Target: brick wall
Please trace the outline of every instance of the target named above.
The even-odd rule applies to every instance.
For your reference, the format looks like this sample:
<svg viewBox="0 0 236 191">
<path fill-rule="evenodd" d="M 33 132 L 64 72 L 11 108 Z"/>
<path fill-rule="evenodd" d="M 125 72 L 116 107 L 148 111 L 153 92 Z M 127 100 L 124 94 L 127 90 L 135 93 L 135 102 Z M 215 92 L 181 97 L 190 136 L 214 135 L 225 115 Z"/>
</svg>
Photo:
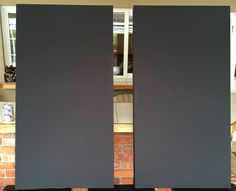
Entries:
<svg viewBox="0 0 236 191">
<path fill-rule="evenodd" d="M 15 182 L 15 134 L 13 133 L 0 133 L 0 190 L 2 190 L 5 185 L 13 185 Z"/>
<path fill-rule="evenodd" d="M 114 133 L 114 180 L 115 184 L 133 184 L 133 133 Z M 7 185 L 14 185 L 15 181 L 15 133 L 0 133 L 0 191 Z M 74 188 L 73 191 L 87 191 L 86 187 L 85 189 Z"/>
<path fill-rule="evenodd" d="M 115 184 L 133 184 L 133 134 L 131 133 L 115 133 L 114 136 L 114 180 Z"/>
</svg>

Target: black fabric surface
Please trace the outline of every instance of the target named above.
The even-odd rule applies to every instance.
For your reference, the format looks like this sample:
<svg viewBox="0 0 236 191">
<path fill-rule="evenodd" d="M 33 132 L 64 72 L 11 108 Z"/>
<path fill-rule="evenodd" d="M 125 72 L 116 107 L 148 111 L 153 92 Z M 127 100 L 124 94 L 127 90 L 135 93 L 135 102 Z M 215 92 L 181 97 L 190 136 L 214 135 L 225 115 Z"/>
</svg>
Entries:
<svg viewBox="0 0 236 191">
<path fill-rule="evenodd" d="M 225 6 L 135 6 L 133 15 L 134 23 L 134 107 L 135 165 L 135 188 L 142 188 L 155 187 L 166 188 L 230 188 L 230 59 L 230 8 Z"/>
<path fill-rule="evenodd" d="M 113 188 L 113 95 L 112 84 L 113 80 L 112 71 L 112 6 L 87 6 L 55 5 L 17 5 L 17 42 L 16 46 L 17 56 L 16 109 L 16 189 L 23 189 L 96 187 L 103 188 Z"/>
</svg>

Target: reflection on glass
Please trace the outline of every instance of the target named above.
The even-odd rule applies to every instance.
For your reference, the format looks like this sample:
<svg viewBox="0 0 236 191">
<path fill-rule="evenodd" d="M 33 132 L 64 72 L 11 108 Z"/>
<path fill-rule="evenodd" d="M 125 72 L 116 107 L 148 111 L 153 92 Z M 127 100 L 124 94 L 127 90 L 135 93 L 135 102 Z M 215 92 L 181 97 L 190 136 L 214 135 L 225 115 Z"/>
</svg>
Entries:
<svg viewBox="0 0 236 191">
<path fill-rule="evenodd" d="M 129 44 L 128 51 L 128 73 L 133 73 L 133 16 L 131 15 L 129 15 L 129 37 L 128 46 Z"/>
<path fill-rule="evenodd" d="M 9 29 L 10 45 L 11 51 L 10 49 L 11 55 L 11 59 L 13 67 L 14 66 L 16 66 L 16 45 L 15 47 L 16 41 L 16 14 L 12 13 L 9 13 L 8 16 Z"/>
<path fill-rule="evenodd" d="M 124 48 L 124 13 L 116 12 L 114 12 L 113 15 L 113 75 L 123 75 L 123 66 Z"/>
</svg>

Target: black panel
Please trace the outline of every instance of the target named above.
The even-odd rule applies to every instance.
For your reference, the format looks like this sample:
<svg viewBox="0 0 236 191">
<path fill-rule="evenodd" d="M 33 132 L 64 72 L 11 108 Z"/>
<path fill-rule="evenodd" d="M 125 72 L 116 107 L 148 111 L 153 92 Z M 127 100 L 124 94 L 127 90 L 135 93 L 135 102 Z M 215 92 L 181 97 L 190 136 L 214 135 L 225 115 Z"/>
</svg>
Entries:
<svg viewBox="0 0 236 191">
<path fill-rule="evenodd" d="M 222 189 L 213 188 L 211 189 L 191 189 L 187 188 L 185 189 L 171 189 L 174 191 L 233 191 L 236 189 L 232 188 L 230 188 L 226 189 L 228 188 Z"/>
<path fill-rule="evenodd" d="M 66 188 L 64 189 L 31 189 L 33 190 L 27 189 L 27 191 L 72 191 L 72 189 L 70 188 Z M 9 185 L 5 187 L 4 187 L 3 191 L 16 191 L 15 186 L 13 185 Z M 23 190 L 16 190 L 19 191 L 25 191 Z"/>
<path fill-rule="evenodd" d="M 134 11 L 134 60 L 135 64 L 134 83 L 135 104 L 134 108 L 135 138 L 135 184 L 137 188 L 153 187 L 188 188 L 230 188 L 230 75 L 230 19 L 229 7 L 220 7 L 158 6 L 135 6 Z"/>
<path fill-rule="evenodd" d="M 116 185 L 115 184 L 114 189 L 97 189 L 99 188 L 95 189 L 88 189 L 88 191 L 154 191 L 154 190 L 153 188 L 149 188 L 137 189 L 133 186 L 135 185 Z"/>
<path fill-rule="evenodd" d="M 17 88 L 16 92 L 17 106 L 16 135 L 16 189 L 87 187 L 113 188 L 113 143 L 112 68 L 112 6 L 72 6 L 18 5 L 17 10 Z"/>
</svg>

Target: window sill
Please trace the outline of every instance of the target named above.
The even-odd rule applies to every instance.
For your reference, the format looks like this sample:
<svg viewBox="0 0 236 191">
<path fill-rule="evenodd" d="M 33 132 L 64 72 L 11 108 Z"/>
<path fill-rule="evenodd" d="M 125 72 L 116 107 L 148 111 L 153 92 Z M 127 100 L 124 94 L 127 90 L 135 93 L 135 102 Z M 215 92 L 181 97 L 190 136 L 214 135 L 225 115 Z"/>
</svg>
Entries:
<svg viewBox="0 0 236 191">
<path fill-rule="evenodd" d="M 12 82 L 14 83 L 7 83 L 3 82 L 5 83 L 0 83 L 0 88 L 3 89 L 15 90 L 16 88 L 16 83 Z"/>
<path fill-rule="evenodd" d="M 133 124 L 114 124 L 114 133 L 132 133 L 133 131 Z M 15 125 L 14 123 L 10 124 L 4 123 L 0 123 L 0 134 L 9 133 L 15 133 Z"/>
<path fill-rule="evenodd" d="M 0 132 L 1 134 L 8 133 L 15 133 L 15 124 L 0 123 Z"/>
<path fill-rule="evenodd" d="M 129 83 L 115 83 L 115 85 L 113 85 L 113 89 L 116 90 L 133 90 L 133 85 Z M 2 89 L 15 90 L 16 88 L 16 83 L 0 83 L 0 89 Z"/>
</svg>

